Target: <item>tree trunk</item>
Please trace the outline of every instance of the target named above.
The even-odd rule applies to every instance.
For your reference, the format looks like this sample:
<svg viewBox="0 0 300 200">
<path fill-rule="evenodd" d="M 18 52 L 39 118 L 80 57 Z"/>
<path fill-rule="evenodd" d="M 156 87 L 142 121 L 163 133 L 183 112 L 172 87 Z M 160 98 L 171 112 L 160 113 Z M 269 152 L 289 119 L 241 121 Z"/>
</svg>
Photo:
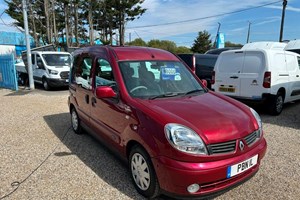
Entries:
<svg viewBox="0 0 300 200">
<path fill-rule="evenodd" d="M 49 14 L 50 14 L 49 10 L 50 12 L 49 7 L 49 0 L 44 0 L 44 7 L 45 13 L 46 27 L 46 31 L 47 37 L 46 42 L 49 44 L 51 40 L 50 33 L 50 23 Z"/>
<path fill-rule="evenodd" d="M 78 2 L 76 2 L 76 4 L 74 6 L 75 20 L 74 24 L 75 22 L 75 38 L 77 48 L 79 45 L 78 30 Z"/>
<path fill-rule="evenodd" d="M 92 10 L 93 12 L 92 4 L 92 0 L 89 0 L 89 8 L 88 15 L 89 31 L 90 41 L 90 45 L 93 45 L 94 43 L 94 32 L 93 25 Z"/>
<path fill-rule="evenodd" d="M 68 3 L 64 3 L 64 7 L 65 23 L 65 29 L 66 45 L 67 49 L 69 46 L 69 31 L 68 33 L 69 29 L 69 19 L 68 21 L 69 17 L 69 14 Z"/>
<path fill-rule="evenodd" d="M 125 17 L 123 12 L 120 12 L 119 16 L 120 18 L 119 34 L 119 45 L 122 46 L 124 45 L 124 40 L 125 24 Z"/>
<path fill-rule="evenodd" d="M 56 1 L 52 0 L 52 13 L 53 17 L 52 15 L 53 21 L 53 30 L 54 40 L 55 44 L 58 44 L 59 40 L 58 42 L 58 36 L 56 24 L 56 20 L 55 9 L 55 2 Z"/>
<path fill-rule="evenodd" d="M 30 19 L 32 23 L 33 39 L 34 37 L 35 44 L 38 48 L 39 44 L 39 41 L 37 36 L 35 19 L 33 14 L 32 5 L 33 4 L 28 4 L 30 5 L 29 8 L 29 13 Z"/>
</svg>

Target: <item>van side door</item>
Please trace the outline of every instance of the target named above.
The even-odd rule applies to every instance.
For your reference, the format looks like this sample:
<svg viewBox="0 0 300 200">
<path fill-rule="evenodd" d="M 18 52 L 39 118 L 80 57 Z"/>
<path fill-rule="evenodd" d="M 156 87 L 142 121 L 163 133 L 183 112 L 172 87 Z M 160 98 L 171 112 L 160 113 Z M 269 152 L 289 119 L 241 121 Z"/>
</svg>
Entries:
<svg viewBox="0 0 300 200">
<path fill-rule="evenodd" d="M 264 73 L 266 66 L 266 62 L 265 55 L 263 52 L 259 51 L 246 51 L 245 54 L 244 64 L 241 72 L 239 77 L 241 82 L 240 93 L 241 96 L 252 100 L 261 100 L 262 98 L 262 94 L 264 93 L 265 89 L 263 86 Z"/>
<path fill-rule="evenodd" d="M 288 100 L 290 99 L 291 101 L 300 99 L 300 58 L 299 56 L 286 54 L 287 68 L 289 75 L 289 91 L 287 91 L 286 98 Z"/>
<path fill-rule="evenodd" d="M 69 87 L 70 95 L 74 97 L 77 104 L 76 109 L 77 107 L 77 112 L 80 118 L 85 124 L 89 124 L 90 120 L 90 112 L 92 89 L 90 82 L 91 69 L 92 63 L 92 59 L 93 58 L 88 55 L 83 55 L 79 56 L 79 55 L 74 58 L 73 66 L 72 67 L 71 78 Z"/>
<path fill-rule="evenodd" d="M 33 71 L 33 75 L 35 78 L 37 80 L 42 83 L 42 80 L 43 76 L 47 77 L 48 79 L 49 75 L 48 77 L 47 73 L 44 62 L 43 63 L 42 57 L 38 54 L 36 54 L 36 62 L 34 66 L 35 66 L 34 70 Z"/>
</svg>

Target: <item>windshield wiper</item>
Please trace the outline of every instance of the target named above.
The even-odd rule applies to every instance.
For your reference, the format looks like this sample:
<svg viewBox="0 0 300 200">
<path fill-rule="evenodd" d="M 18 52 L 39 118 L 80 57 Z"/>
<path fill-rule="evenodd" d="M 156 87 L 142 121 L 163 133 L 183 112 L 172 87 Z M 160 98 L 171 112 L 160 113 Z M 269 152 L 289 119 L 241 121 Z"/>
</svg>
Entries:
<svg viewBox="0 0 300 200">
<path fill-rule="evenodd" d="M 190 91 L 185 93 L 185 95 L 191 94 L 194 93 L 203 92 L 206 90 L 200 89 L 194 89 L 196 90 L 192 90 Z"/>
<path fill-rule="evenodd" d="M 186 93 L 165 93 L 167 94 L 163 94 L 155 96 L 148 98 L 151 100 L 159 98 L 173 97 L 176 96 L 183 95 Z"/>
</svg>

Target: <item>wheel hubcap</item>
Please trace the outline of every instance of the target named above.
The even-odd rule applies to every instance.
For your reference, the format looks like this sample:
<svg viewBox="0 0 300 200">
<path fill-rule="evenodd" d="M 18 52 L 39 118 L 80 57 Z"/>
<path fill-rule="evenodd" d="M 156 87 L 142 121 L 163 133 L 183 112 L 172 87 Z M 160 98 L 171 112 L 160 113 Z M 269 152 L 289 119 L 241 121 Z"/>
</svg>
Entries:
<svg viewBox="0 0 300 200">
<path fill-rule="evenodd" d="M 74 130 L 77 130 L 78 126 L 78 119 L 77 115 L 75 111 L 72 111 L 72 126 Z"/>
<path fill-rule="evenodd" d="M 280 112 L 282 110 L 283 104 L 283 100 L 282 96 L 279 96 L 277 99 L 276 104 L 276 108 L 277 112 Z"/>
<path fill-rule="evenodd" d="M 144 158 L 141 154 L 137 153 L 135 153 L 132 158 L 131 161 L 131 169 L 134 180 L 136 184 L 140 189 L 145 191 L 146 190 L 149 188 L 150 184 L 150 175 L 149 168 Z"/>
</svg>

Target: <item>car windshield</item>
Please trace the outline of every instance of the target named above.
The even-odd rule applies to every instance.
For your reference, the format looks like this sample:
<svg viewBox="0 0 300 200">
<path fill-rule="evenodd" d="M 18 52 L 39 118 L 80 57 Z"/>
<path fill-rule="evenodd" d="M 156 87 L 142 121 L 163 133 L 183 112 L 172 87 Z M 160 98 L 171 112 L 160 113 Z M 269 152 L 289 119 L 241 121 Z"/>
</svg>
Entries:
<svg viewBox="0 0 300 200">
<path fill-rule="evenodd" d="M 178 96 L 189 95 L 193 95 L 200 94 L 206 91 L 199 83 L 194 77 L 191 73 L 181 62 L 171 61 L 126 61 L 118 63 L 123 77 L 124 83 L 126 87 L 129 94 L 133 97 L 147 99 L 168 98 Z"/>
<path fill-rule="evenodd" d="M 70 66 L 71 62 L 71 56 L 67 54 L 42 54 L 43 57 L 47 65 L 56 67 L 69 66 Z"/>
</svg>

